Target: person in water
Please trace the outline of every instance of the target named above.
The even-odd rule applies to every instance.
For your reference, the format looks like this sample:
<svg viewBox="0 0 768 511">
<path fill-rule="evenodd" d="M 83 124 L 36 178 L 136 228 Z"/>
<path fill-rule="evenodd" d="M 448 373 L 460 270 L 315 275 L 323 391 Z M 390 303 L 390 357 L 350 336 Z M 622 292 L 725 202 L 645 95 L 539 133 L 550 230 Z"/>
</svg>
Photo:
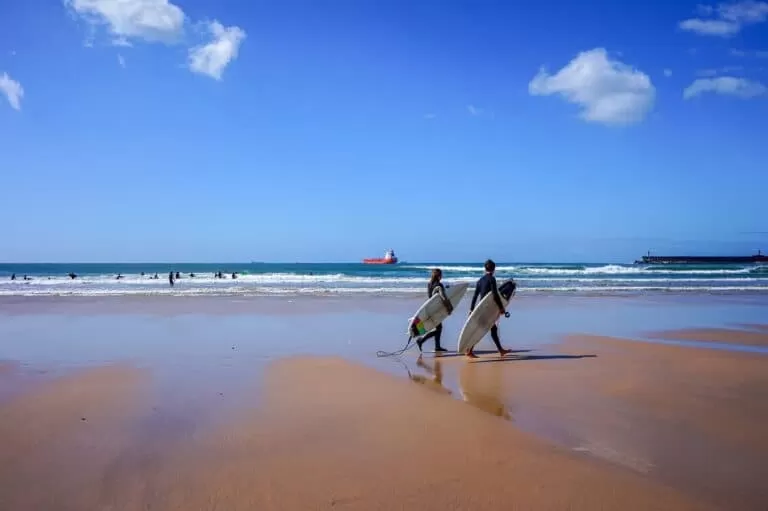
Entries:
<svg viewBox="0 0 768 511">
<path fill-rule="evenodd" d="M 477 302 L 489 293 L 493 293 L 493 299 L 503 316 L 506 312 L 498 290 L 496 279 L 494 275 L 496 266 L 493 260 L 488 259 L 484 264 L 485 272 L 484 276 L 477 281 L 474 294 L 470 305 L 469 312 L 471 314 Z M 492 339 L 500 355 L 503 356 L 511 352 L 511 350 L 503 348 L 500 342 L 497 325 L 494 323 L 490 331 Z M 468 358 L 478 358 L 473 352 L 472 347 L 467 353 Z"/>
<path fill-rule="evenodd" d="M 174 275 L 172 271 L 170 272 L 169 273 L 169 283 L 172 288 L 174 285 Z"/>
<path fill-rule="evenodd" d="M 442 275 L 441 269 L 437 268 L 432 270 L 431 277 L 427 287 L 429 299 L 437 293 L 448 311 L 449 315 L 453 313 L 453 306 L 445 293 L 445 288 L 441 281 Z M 442 324 L 438 324 L 436 328 L 415 340 L 420 352 L 424 342 L 431 338 L 435 338 L 435 352 L 443 352 L 448 351 L 440 345 L 442 330 Z"/>
</svg>

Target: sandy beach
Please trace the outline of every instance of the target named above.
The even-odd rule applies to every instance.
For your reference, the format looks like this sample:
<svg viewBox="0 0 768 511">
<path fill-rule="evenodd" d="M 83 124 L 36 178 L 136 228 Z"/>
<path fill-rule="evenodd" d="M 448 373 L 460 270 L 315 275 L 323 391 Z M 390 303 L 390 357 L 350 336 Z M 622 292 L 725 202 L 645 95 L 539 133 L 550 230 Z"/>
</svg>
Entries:
<svg viewBox="0 0 768 511">
<path fill-rule="evenodd" d="M 744 329 L 730 328 L 708 328 L 686 329 L 656 332 L 651 333 L 649 337 L 660 339 L 680 340 L 706 342 L 725 343 L 759 346 L 768 346 L 768 328 L 764 325 L 746 325 Z"/>
<path fill-rule="evenodd" d="M 646 301 L 597 304 L 542 300 L 502 325 L 502 341 L 517 351 L 503 360 L 481 342 L 480 359 L 471 362 L 460 356 L 407 353 L 398 359 L 375 359 L 375 348 L 400 343 L 403 312 L 413 304 L 387 303 L 302 303 L 292 309 L 279 299 L 250 314 L 242 303 L 229 315 L 227 301 L 214 307 L 176 300 L 167 307 L 131 308 L 132 301 L 102 302 L 97 306 L 46 301 L 39 311 L 30 300 L 19 310 L 0 312 L 0 343 L 5 361 L 0 366 L 0 508 L 5 509 L 654 509 L 765 509 L 768 499 L 762 476 L 768 468 L 768 447 L 763 426 L 768 418 L 768 358 L 765 354 L 708 349 L 706 343 L 671 346 L 615 335 L 614 323 L 598 320 L 608 306 L 620 316 L 652 307 Z M 725 319 L 720 327 L 726 337 L 736 339 L 727 324 L 758 323 L 728 303 L 716 304 Z M 354 343 L 337 326 L 355 321 L 373 325 L 371 339 Z M 538 315 L 539 306 L 560 320 L 558 330 L 530 327 L 525 318 Z M 661 320 L 636 332 L 663 331 L 668 338 L 683 327 Z M 689 304 L 681 303 L 676 315 L 690 323 Z M 560 331 L 583 332 L 587 318 L 595 322 L 591 333 L 561 335 Z M 446 323 L 446 337 L 454 335 L 458 325 Z M 768 333 L 755 327 L 749 332 L 765 337 Z"/>
</svg>

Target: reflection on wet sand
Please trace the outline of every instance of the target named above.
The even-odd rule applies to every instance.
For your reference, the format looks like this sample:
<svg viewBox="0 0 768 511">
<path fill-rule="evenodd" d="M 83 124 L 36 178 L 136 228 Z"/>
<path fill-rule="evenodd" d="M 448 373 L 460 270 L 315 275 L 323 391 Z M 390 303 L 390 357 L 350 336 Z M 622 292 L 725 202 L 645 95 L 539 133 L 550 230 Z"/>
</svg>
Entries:
<svg viewBox="0 0 768 511">
<path fill-rule="evenodd" d="M 459 392 L 463 401 L 492 415 L 511 420 L 511 415 L 504 401 L 503 382 L 503 364 L 491 364 L 461 363 L 458 378 Z M 441 393 L 452 395 L 451 390 L 446 387 L 443 382 L 444 373 L 443 364 L 439 357 L 427 359 L 420 355 L 416 361 L 416 366 L 426 372 L 428 376 L 412 372 L 408 369 L 409 378 L 413 381 Z M 450 379 L 454 381 L 455 373 Z M 450 366 L 456 368 L 455 364 Z"/>
<path fill-rule="evenodd" d="M 416 362 L 417 366 L 429 373 L 430 377 L 418 374 L 414 374 L 408 371 L 409 376 L 412 381 L 422 384 L 433 390 L 447 394 L 451 394 L 451 391 L 444 386 L 442 382 L 443 378 L 443 374 L 441 362 L 436 358 L 432 364 L 425 361 L 421 355 L 420 355 Z"/>
<path fill-rule="evenodd" d="M 459 374 L 459 385 L 463 400 L 473 406 L 491 414 L 508 420 L 512 418 L 510 413 L 503 399 L 503 364 L 486 364 L 464 363 L 461 368 Z"/>
</svg>

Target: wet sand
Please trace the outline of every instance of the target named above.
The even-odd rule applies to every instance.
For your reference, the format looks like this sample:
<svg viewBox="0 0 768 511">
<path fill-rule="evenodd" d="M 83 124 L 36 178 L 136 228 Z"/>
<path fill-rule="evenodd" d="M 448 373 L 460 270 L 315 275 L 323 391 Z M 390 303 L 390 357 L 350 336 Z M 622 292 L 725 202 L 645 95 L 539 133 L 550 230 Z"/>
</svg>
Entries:
<svg viewBox="0 0 768 511">
<path fill-rule="evenodd" d="M 651 333 L 649 337 L 655 339 L 662 339 L 739 344 L 753 346 L 768 346 L 768 325 L 761 325 L 745 325 L 752 330 L 727 328 L 696 328 L 673 330 Z"/>
<path fill-rule="evenodd" d="M 16 311 L 0 310 L 0 346 L 7 361 L 0 366 L 0 509 L 410 509 L 767 509 L 768 497 L 763 475 L 768 472 L 768 441 L 763 429 L 768 420 L 768 356 L 685 346 L 669 346 L 600 335 L 559 336 L 558 331 L 616 332 L 616 327 L 639 332 L 681 324 L 710 325 L 713 311 L 723 318 L 720 327 L 754 320 L 763 306 L 716 304 L 700 313 L 698 303 L 674 307 L 642 301 L 540 301 L 502 324 L 502 342 L 518 352 L 505 360 L 486 350 L 475 363 L 461 357 L 406 354 L 400 359 L 375 359 L 375 350 L 400 344 L 408 302 L 366 302 L 353 305 L 342 301 L 293 303 L 282 299 L 241 303 L 228 301 L 154 300 L 151 307 L 131 300 L 98 303 L 45 300 L 40 310 L 28 299 Z M 460 321 L 447 322 L 444 345 L 454 343 Z M 355 321 L 367 327 L 366 338 L 353 337 Z M 607 310 L 615 311 L 620 321 L 600 323 Z M 665 311 L 670 315 L 665 321 L 648 321 Z"/>
<path fill-rule="evenodd" d="M 510 420 L 514 426 L 547 439 L 572 451 L 606 460 L 725 509 L 767 509 L 768 491 L 764 484 L 764 474 L 768 472 L 768 435 L 764 434 L 768 416 L 768 356 L 659 344 L 606 337 L 571 336 L 544 349 L 521 349 L 515 356 L 503 359 L 490 352 L 476 362 L 467 363 L 461 356 L 423 358 L 409 366 L 417 381 L 428 375 L 431 386 L 439 385 L 476 408 Z"/>
<path fill-rule="evenodd" d="M 145 373 L 130 367 L 114 366 L 84 370 L 50 381 L 35 381 L 18 394 L 0 404 L 0 509 L 15 510 L 42 509 L 94 509 L 94 494 L 109 490 L 103 486 L 112 469 L 132 443 L 132 424 L 141 417 L 141 397 L 149 382 Z M 3 375 L 0 385 L 6 385 Z"/>
<path fill-rule="evenodd" d="M 148 448 L 142 445 L 140 418 L 149 411 L 141 395 L 142 373 L 123 368 L 95 369 L 54 382 L 1 407 L 3 443 L 0 449 L 0 503 L 3 509 L 337 509 L 572 509 L 707 509 L 702 503 L 633 472 L 573 454 L 514 428 L 490 415 L 387 374 L 335 358 L 297 358 L 272 363 L 262 384 L 266 396 L 258 408 L 246 403 L 226 421 L 202 434 L 176 437 Z"/>
</svg>

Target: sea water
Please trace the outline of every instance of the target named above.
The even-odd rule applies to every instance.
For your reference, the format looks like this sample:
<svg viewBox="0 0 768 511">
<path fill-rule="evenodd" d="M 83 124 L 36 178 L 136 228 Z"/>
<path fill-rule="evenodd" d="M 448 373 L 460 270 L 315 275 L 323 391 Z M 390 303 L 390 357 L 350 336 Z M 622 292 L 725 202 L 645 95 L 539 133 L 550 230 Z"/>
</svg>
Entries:
<svg viewBox="0 0 768 511">
<path fill-rule="evenodd" d="M 315 264 L 251 263 L 117 264 L 102 263 L 98 264 L 0 264 L 0 296 L 203 295 L 282 295 L 305 294 L 328 295 L 374 295 L 423 294 L 431 268 L 441 267 L 446 283 L 473 282 L 483 274 L 482 263 L 401 263 L 393 265 L 368 265 L 352 263 L 335 263 Z M 768 293 L 768 265 L 656 265 L 589 263 L 579 264 L 505 263 L 497 265 L 497 277 L 499 281 L 512 277 L 518 280 L 518 294 L 599 294 L 612 295 L 658 293 L 716 293 L 721 294 Z M 179 273 L 181 278 L 170 287 L 168 272 Z M 74 280 L 68 276 L 69 272 L 78 275 Z M 214 278 L 221 271 L 224 278 Z"/>
</svg>

